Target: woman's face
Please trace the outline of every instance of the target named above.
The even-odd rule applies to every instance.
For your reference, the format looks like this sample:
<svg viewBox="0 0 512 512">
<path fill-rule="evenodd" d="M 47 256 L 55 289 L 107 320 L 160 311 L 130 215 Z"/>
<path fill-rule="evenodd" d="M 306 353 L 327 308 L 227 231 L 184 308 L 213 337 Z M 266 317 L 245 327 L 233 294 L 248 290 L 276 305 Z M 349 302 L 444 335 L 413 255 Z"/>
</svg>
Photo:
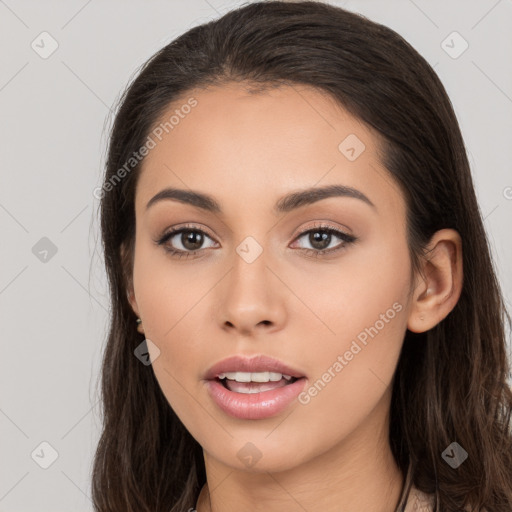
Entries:
<svg viewBox="0 0 512 512">
<path fill-rule="evenodd" d="M 378 160 L 375 134 L 319 91 L 302 86 L 284 87 L 250 95 L 241 84 L 195 90 L 168 109 L 162 121 L 174 120 L 157 137 L 144 162 L 136 192 L 136 237 L 131 304 L 142 320 L 146 337 L 160 352 L 153 351 L 153 370 L 166 398 L 187 429 L 203 447 L 207 457 L 231 468 L 271 471 L 291 469 L 329 451 L 350 457 L 350 446 L 371 453 L 377 443 L 387 440 L 387 420 L 392 380 L 407 325 L 411 268 L 406 240 L 405 203 L 400 190 Z M 279 366 L 250 367 L 240 362 L 223 369 L 229 380 L 207 380 L 219 374 L 213 366 L 231 356 L 266 356 L 287 365 L 288 370 L 279 372 Z M 166 198 L 147 203 L 165 188 L 206 195 L 215 201 L 218 210 L 199 206 L 199 202 Z M 291 195 L 331 186 L 353 188 L 353 195 L 308 194 L 297 201 Z M 172 228 L 189 230 L 171 236 L 162 244 L 157 244 Z M 248 375 L 251 381 L 277 379 L 267 383 L 244 383 Z"/>
</svg>

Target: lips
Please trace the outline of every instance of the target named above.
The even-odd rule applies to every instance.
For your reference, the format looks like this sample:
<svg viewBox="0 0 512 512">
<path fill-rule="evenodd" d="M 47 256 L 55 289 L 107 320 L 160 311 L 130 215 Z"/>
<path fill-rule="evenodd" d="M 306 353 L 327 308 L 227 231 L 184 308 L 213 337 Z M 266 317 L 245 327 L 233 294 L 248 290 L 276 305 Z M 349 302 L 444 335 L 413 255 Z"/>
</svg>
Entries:
<svg viewBox="0 0 512 512">
<path fill-rule="evenodd" d="M 307 384 L 307 379 L 302 372 L 282 362 L 267 356 L 260 355 L 249 358 L 238 356 L 234 356 L 221 361 L 210 368 L 205 374 L 206 386 L 209 396 L 223 412 L 235 418 L 247 420 L 255 420 L 268 418 L 279 414 L 290 406 Z M 279 381 L 271 381 L 264 383 L 244 381 L 248 374 L 261 374 L 265 372 L 283 375 Z M 243 382 L 227 379 L 227 374 L 230 378 L 244 376 Z"/>
</svg>

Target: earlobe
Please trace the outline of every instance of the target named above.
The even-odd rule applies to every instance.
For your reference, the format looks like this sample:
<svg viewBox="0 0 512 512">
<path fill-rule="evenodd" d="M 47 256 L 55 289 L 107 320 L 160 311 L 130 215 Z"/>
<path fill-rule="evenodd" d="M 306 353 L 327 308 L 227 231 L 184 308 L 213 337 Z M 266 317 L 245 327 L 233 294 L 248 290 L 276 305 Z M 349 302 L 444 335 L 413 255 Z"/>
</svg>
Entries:
<svg viewBox="0 0 512 512">
<path fill-rule="evenodd" d="M 140 315 L 138 310 L 137 303 L 135 299 L 135 297 L 133 289 L 131 289 L 127 291 L 127 297 L 130 304 L 135 314 L 139 317 Z"/>
<path fill-rule="evenodd" d="M 124 272 L 127 287 L 126 292 L 128 301 L 135 314 L 139 317 L 140 315 L 138 309 L 133 286 L 133 281 L 131 277 L 126 274 L 126 269 L 129 268 L 129 265 L 126 248 L 123 242 L 120 248 L 121 263 L 125 270 L 125 274 Z"/>
<path fill-rule="evenodd" d="M 444 319 L 454 308 L 460 296 L 462 288 L 462 242 L 459 233 L 452 229 L 444 229 L 435 233 L 430 242 L 427 251 L 423 257 L 422 274 L 418 277 L 415 290 L 412 297 L 407 327 L 411 332 L 422 333 L 432 328 Z"/>
<path fill-rule="evenodd" d="M 133 290 L 133 288 L 129 289 L 127 293 L 128 300 L 133 310 L 137 317 L 136 321 L 137 331 L 142 334 L 145 334 L 144 328 L 142 324 L 142 322 L 135 297 Z"/>
</svg>

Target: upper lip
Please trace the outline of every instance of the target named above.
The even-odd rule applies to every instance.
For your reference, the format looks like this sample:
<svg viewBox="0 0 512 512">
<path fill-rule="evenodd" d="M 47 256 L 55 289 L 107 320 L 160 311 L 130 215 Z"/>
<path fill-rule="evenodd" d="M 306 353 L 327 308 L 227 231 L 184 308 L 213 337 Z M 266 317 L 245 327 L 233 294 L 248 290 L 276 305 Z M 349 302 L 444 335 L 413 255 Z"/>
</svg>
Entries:
<svg viewBox="0 0 512 512">
<path fill-rule="evenodd" d="M 301 372 L 274 358 L 263 355 L 259 355 L 251 357 L 246 357 L 235 355 L 222 360 L 211 367 L 206 373 L 204 378 L 207 380 L 212 380 L 217 378 L 219 374 L 227 372 L 272 372 L 279 373 L 293 377 L 300 378 L 304 376 Z"/>
</svg>

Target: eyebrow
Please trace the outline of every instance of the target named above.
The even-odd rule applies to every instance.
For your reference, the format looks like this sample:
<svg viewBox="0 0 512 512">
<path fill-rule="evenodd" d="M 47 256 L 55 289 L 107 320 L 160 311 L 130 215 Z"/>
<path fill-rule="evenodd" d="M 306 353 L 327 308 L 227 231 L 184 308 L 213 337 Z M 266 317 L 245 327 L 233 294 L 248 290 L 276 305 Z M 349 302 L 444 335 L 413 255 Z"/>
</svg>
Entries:
<svg viewBox="0 0 512 512">
<path fill-rule="evenodd" d="M 358 199 L 364 202 L 376 210 L 374 203 L 364 194 L 360 191 L 351 187 L 336 184 L 327 186 L 311 188 L 291 193 L 278 200 L 274 206 L 274 213 L 285 213 L 301 207 L 315 203 L 321 200 L 333 197 L 346 197 Z M 169 187 L 162 190 L 152 197 L 146 206 L 146 211 L 157 202 L 165 200 L 172 200 L 191 205 L 209 212 L 222 214 L 222 210 L 220 204 L 210 195 L 196 191 L 179 189 Z"/>
</svg>

